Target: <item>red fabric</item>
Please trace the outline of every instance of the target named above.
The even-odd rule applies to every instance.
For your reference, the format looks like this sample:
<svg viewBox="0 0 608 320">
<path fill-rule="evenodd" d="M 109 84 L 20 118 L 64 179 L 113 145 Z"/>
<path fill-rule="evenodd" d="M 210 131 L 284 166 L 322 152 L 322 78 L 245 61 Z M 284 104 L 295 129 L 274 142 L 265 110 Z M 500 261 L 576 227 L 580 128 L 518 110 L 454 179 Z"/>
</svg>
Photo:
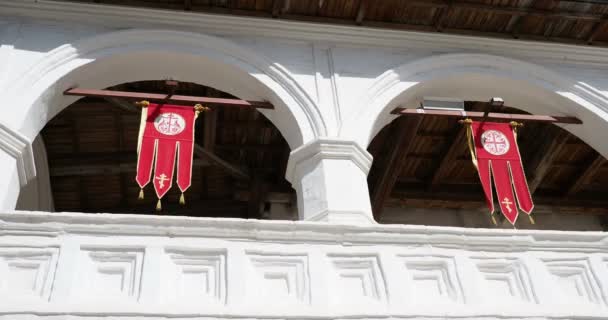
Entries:
<svg viewBox="0 0 608 320">
<path fill-rule="evenodd" d="M 182 193 L 191 185 L 195 111 L 193 107 L 187 106 L 150 104 L 147 108 L 142 109 L 145 113 L 140 134 L 142 138 L 138 154 L 137 174 L 136 181 L 142 189 L 152 180 L 156 193 L 160 200 L 171 188 L 174 172 L 176 155 L 177 157 L 177 183 Z M 154 163 L 154 174 L 152 174 L 152 167 Z"/>
<path fill-rule="evenodd" d="M 472 126 L 474 143 L 478 164 L 478 170 L 488 207 L 492 213 L 494 209 L 492 186 L 492 180 L 495 184 L 499 205 L 504 216 L 514 225 L 518 216 L 518 207 L 529 215 L 532 211 L 533 204 L 521 162 L 521 159 L 513 129 L 509 123 L 473 122 Z"/>
</svg>

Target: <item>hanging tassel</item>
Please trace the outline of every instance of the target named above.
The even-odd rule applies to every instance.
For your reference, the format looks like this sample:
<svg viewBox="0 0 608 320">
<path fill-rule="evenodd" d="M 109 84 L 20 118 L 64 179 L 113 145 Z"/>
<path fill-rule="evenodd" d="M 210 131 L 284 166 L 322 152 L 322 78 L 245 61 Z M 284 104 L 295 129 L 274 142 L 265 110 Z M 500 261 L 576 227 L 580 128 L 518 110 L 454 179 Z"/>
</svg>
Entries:
<svg viewBox="0 0 608 320">
<path fill-rule="evenodd" d="M 141 189 L 140 190 L 138 198 L 139 200 L 143 200 L 144 198 L 144 193 L 143 188 Z"/>
<path fill-rule="evenodd" d="M 180 196 L 179 203 L 181 205 L 185 205 L 185 198 L 183 193 L 182 192 Z"/>
<path fill-rule="evenodd" d="M 156 207 L 156 211 L 161 211 L 162 209 L 161 199 L 158 199 Z"/>
<path fill-rule="evenodd" d="M 528 215 L 529 219 L 531 224 L 534 225 L 535 223 L 535 221 L 531 215 Z"/>
<path fill-rule="evenodd" d="M 478 169 L 478 163 L 476 155 L 474 143 L 474 139 L 471 125 L 472 125 L 473 121 L 471 119 L 467 118 L 459 121 L 460 123 L 465 125 L 466 127 L 466 134 L 467 144 L 471 156 L 472 162 L 475 168 Z"/>
<path fill-rule="evenodd" d="M 491 214 L 491 218 L 494 225 L 497 226 L 497 222 L 493 214 Z"/>
</svg>

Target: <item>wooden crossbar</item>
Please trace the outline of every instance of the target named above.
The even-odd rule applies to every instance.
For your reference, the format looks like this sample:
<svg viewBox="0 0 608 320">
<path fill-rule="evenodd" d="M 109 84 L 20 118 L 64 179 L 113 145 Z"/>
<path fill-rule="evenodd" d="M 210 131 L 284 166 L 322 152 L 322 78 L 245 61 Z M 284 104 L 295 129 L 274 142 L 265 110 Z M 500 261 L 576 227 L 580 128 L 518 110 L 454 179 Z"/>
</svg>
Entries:
<svg viewBox="0 0 608 320">
<path fill-rule="evenodd" d="M 426 115 L 439 116 L 454 117 L 478 119 L 493 120 L 525 121 L 532 122 L 562 123 L 567 124 L 582 124 L 583 122 L 579 119 L 575 117 L 554 116 L 542 115 L 515 114 L 501 113 L 495 113 L 491 112 L 486 115 L 484 112 L 472 111 L 461 111 L 439 110 L 417 109 L 399 107 L 394 109 L 391 113 L 401 115 Z"/>
<path fill-rule="evenodd" d="M 220 105 L 234 107 L 246 107 L 266 109 L 274 109 L 274 107 L 271 103 L 264 101 L 257 101 L 209 97 L 191 96 L 182 95 L 162 94 L 134 92 L 92 89 L 72 88 L 64 91 L 64 95 L 75 96 L 100 97 L 105 98 L 119 98 L 133 100 L 147 100 L 153 102 L 176 103 L 199 104 Z"/>
</svg>

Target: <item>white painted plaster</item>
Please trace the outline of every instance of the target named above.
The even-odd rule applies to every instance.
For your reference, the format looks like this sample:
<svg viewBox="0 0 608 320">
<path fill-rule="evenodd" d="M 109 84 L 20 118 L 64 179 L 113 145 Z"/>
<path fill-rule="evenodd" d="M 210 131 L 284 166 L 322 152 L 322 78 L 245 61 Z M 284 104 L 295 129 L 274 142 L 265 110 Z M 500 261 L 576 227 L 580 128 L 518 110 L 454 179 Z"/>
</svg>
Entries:
<svg viewBox="0 0 608 320">
<path fill-rule="evenodd" d="M 23 315 L 45 319 L 68 318 L 72 319 L 105 317 L 131 319 L 191 318 L 284 319 L 315 318 L 319 319 L 428 318 L 530 318 L 539 319 L 570 318 L 603 319 L 608 317 L 606 294 L 608 287 L 608 234 L 596 232 L 528 231 L 380 225 L 360 226 L 322 222 L 298 222 L 100 214 L 21 212 L 0 213 L 0 285 L 0 319 L 17 319 Z"/>
</svg>

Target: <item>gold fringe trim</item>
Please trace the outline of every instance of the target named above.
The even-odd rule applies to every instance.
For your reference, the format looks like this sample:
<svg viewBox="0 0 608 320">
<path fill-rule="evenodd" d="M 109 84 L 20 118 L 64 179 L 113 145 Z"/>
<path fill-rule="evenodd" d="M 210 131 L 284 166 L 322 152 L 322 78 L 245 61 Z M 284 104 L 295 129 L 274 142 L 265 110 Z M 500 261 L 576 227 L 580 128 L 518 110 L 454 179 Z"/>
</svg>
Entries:
<svg viewBox="0 0 608 320">
<path fill-rule="evenodd" d="M 180 206 L 181 205 L 185 205 L 185 200 L 184 193 L 181 193 L 179 201 Z"/>
<path fill-rule="evenodd" d="M 468 118 L 466 119 L 458 121 L 466 126 L 466 131 L 467 129 L 466 135 L 467 143 L 471 156 L 472 162 L 475 168 L 478 170 L 478 162 L 476 156 L 474 144 L 474 139 L 472 129 L 472 125 L 473 121 Z"/>
<path fill-rule="evenodd" d="M 494 214 L 491 214 L 491 219 L 494 225 L 497 226 L 497 222 L 494 216 Z"/>
<path fill-rule="evenodd" d="M 158 199 L 156 206 L 156 211 L 161 211 L 162 209 L 161 199 Z"/>
<path fill-rule="evenodd" d="M 139 194 L 138 198 L 139 200 L 143 200 L 144 198 L 144 193 L 143 188 L 141 188 Z"/>
<path fill-rule="evenodd" d="M 528 215 L 529 219 L 531 224 L 534 225 L 535 223 L 535 222 L 534 218 L 530 215 Z"/>
</svg>

